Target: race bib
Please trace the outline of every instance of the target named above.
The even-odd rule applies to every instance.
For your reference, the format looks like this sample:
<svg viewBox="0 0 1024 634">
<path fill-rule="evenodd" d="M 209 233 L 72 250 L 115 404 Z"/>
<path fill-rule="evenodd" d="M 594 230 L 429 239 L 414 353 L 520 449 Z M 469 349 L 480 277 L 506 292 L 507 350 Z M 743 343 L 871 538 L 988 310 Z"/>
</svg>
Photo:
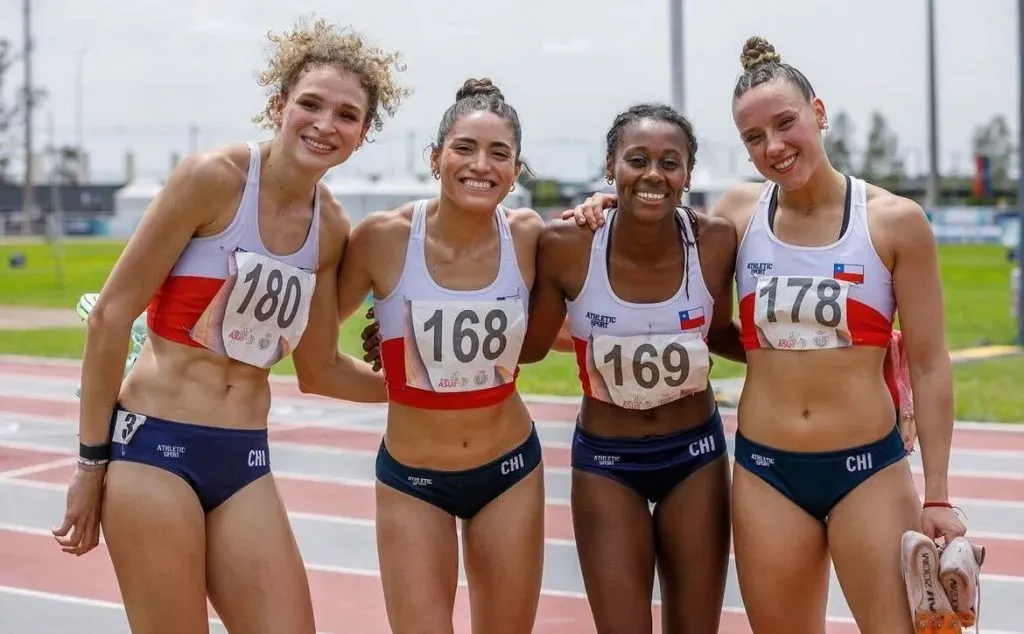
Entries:
<svg viewBox="0 0 1024 634">
<path fill-rule="evenodd" d="M 316 281 L 314 273 L 297 268 L 261 254 L 237 250 L 229 261 L 230 275 L 219 292 L 192 331 L 192 338 L 207 347 L 238 361 L 267 369 L 295 349 L 308 322 L 310 304 Z"/>
<path fill-rule="evenodd" d="M 110 442 L 121 446 L 122 455 L 124 454 L 125 448 L 131 441 L 133 437 L 141 427 L 145 424 L 147 417 L 143 415 L 137 414 L 118 409 L 115 414 L 115 420 Z"/>
<path fill-rule="evenodd" d="M 589 361 L 601 381 L 591 381 L 591 389 L 595 397 L 627 409 L 650 409 L 706 389 L 710 364 L 709 349 L 699 332 L 680 332 L 668 334 L 653 334 L 626 336 L 595 335 L 590 342 Z"/>
<path fill-rule="evenodd" d="M 759 277 L 755 291 L 754 324 L 759 330 L 762 341 L 773 348 L 788 350 L 826 349 L 848 347 L 851 343 L 848 321 L 848 294 L 851 283 L 829 277 Z"/>
<path fill-rule="evenodd" d="M 526 315 L 519 300 L 466 302 L 462 301 L 411 301 L 408 305 L 409 316 L 405 339 L 406 383 L 413 387 L 440 392 L 464 392 L 486 389 L 513 382 L 526 327 Z"/>
</svg>

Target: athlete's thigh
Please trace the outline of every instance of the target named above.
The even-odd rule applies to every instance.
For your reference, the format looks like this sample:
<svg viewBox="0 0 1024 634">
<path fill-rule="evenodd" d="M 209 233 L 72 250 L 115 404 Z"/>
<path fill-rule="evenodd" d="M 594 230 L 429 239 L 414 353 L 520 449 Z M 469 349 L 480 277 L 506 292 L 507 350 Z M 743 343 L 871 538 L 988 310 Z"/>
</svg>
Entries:
<svg viewBox="0 0 1024 634">
<path fill-rule="evenodd" d="M 472 628 L 476 634 L 529 634 L 533 629 L 539 599 L 543 568 L 544 544 L 544 491 L 543 466 L 538 466 L 527 476 L 500 495 L 464 524 L 463 535 L 464 561 L 469 588 Z"/>
<path fill-rule="evenodd" d="M 302 560 L 272 474 L 267 474 L 245 486 L 207 515 L 207 575 L 211 602 L 231 634 L 269 634 L 286 631 L 297 634 L 312 634 L 315 630 L 308 582 Z"/>
<path fill-rule="evenodd" d="M 662 633 L 667 634 L 693 634 L 718 632 L 728 569 L 730 546 L 730 526 L 729 463 L 724 455 L 699 469 L 677 485 L 656 508 L 654 513 L 657 541 L 657 563 L 659 572 L 662 608 Z"/>
<path fill-rule="evenodd" d="M 791 634 L 824 634 L 829 582 L 829 562 L 825 526 L 764 481 L 737 464 L 734 469 L 732 507 L 734 552 L 739 585 L 745 610 L 754 634 L 772 634 L 776 632 Z"/>
<path fill-rule="evenodd" d="M 458 539 L 453 516 L 426 502 L 396 490 L 377 481 L 376 486 L 376 531 L 378 558 L 387 614 L 392 632 L 396 634 L 421 633 L 439 634 L 453 632 L 452 619 L 458 576 Z"/>
<path fill-rule="evenodd" d="M 204 515 L 197 497 L 189 485 L 176 475 L 156 467 L 125 461 L 111 461 L 106 476 L 102 512 L 102 528 L 133 634 L 197 634 L 209 632 L 209 615 L 206 596 Z"/>
<path fill-rule="evenodd" d="M 571 499 L 574 530 L 581 570 L 588 599 L 599 634 L 606 632 L 624 633 L 633 632 L 648 634 L 652 631 L 652 602 L 655 560 L 654 527 L 647 500 L 623 484 L 610 478 L 573 468 Z"/>
<path fill-rule="evenodd" d="M 875 474 L 852 491 L 830 513 L 828 533 L 832 558 L 841 587 L 859 628 L 863 634 L 913 632 L 913 627 L 904 584 L 900 572 L 900 540 L 906 530 L 920 530 L 920 503 L 907 460 L 901 460 Z"/>
</svg>

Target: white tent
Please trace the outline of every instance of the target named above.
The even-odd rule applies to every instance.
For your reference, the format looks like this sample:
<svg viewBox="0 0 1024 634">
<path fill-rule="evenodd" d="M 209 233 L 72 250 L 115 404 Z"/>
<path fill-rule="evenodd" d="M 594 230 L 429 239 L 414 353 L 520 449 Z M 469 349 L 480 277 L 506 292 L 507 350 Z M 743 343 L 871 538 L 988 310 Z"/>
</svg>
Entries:
<svg viewBox="0 0 1024 634">
<path fill-rule="evenodd" d="M 723 175 L 712 174 L 708 169 L 696 168 L 691 176 L 690 191 L 682 198 L 686 204 L 706 212 L 727 191 L 732 187 L 746 181 L 743 177 L 735 174 Z M 581 202 L 592 194 L 598 192 L 615 193 L 616 189 L 614 184 L 610 184 L 602 177 L 577 188 L 575 201 Z"/>
<path fill-rule="evenodd" d="M 114 215 L 108 224 L 108 234 L 115 237 L 128 237 L 133 233 L 146 209 L 162 187 L 162 183 L 156 179 L 148 178 L 137 178 L 116 192 L 114 196 Z"/>
<path fill-rule="evenodd" d="M 439 192 L 439 182 L 433 178 L 394 177 L 377 179 L 339 179 L 327 181 L 328 188 L 346 210 L 353 223 L 357 223 L 370 213 L 394 209 L 408 202 L 437 196 Z M 530 205 L 530 194 L 523 187 L 518 186 L 502 201 L 505 205 L 512 208 Z"/>
<path fill-rule="evenodd" d="M 708 169 L 696 168 L 691 176 L 691 187 L 688 196 L 688 204 L 705 212 L 709 211 L 719 198 L 731 188 L 747 180 L 737 174 L 712 174 Z"/>
<path fill-rule="evenodd" d="M 367 179 L 336 178 L 324 181 L 334 197 L 342 204 L 354 224 L 373 211 L 390 210 L 410 201 L 438 196 L 440 183 L 432 178 L 403 177 L 399 178 Z M 115 215 L 109 223 L 109 234 L 116 237 L 127 237 L 133 232 L 147 207 L 162 187 L 162 183 L 154 179 L 138 178 L 115 193 Z M 502 201 L 507 206 L 515 208 L 530 205 L 530 194 L 524 187 L 519 186 Z"/>
</svg>

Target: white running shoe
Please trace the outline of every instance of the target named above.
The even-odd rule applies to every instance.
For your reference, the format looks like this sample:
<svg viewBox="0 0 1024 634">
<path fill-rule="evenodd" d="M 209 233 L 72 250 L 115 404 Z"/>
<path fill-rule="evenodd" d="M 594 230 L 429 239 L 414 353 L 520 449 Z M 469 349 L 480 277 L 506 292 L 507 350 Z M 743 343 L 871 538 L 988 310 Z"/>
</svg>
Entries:
<svg viewBox="0 0 1024 634">
<path fill-rule="evenodd" d="M 145 314 L 141 314 L 133 324 L 130 336 L 130 349 L 124 366 L 124 377 L 132 369 L 140 353 L 148 335 L 148 329 Z M 87 321 L 90 314 L 94 308 L 99 297 L 99 293 L 88 293 L 81 296 L 75 310 L 83 321 Z M 80 385 L 76 390 L 76 396 L 80 398 L 81 392 Z"/>
<path fill-rule="evenodd" d="M 944 547 L 939 559 L 939 579 L 953 609 L 964 627 L 970 627 L 976 625 L 980 606 L 980 569 L 985 557 L 985 547 L 972 545 L 965 537 L 957 537 Z"/>
<path fill-rule="evenodd" d="M 906 531 L 901 538 L 901 573 L 905 584 L 910 612 L 916 634 L 962 634 L 961 624 L 948 599 L 939 580 L 940 558 L 936 544 L 925 535 L 916 531 Z"/>
</svg>

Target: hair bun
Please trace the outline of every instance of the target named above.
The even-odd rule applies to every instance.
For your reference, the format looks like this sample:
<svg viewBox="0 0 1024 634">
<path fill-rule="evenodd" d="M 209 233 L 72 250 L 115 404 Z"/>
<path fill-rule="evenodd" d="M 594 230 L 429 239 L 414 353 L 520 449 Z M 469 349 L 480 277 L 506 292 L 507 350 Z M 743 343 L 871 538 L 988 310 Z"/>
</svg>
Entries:
<svg viewBox="0 0 1024 634">
<path fill-rule="evenodd" d="M 765 64 L 777 64 L 781 63 L 781 57 L 778 53 L 773 45 L 764 38 L 758 36 L 754 36 L 747 39 L 743 47 L 740 57 L 741 64 L 744 71 L 748 71 L 758 66 Z"/>
<path fill-rule="evenodd" d="M 492 82 L 489 78 L 482 78 L 480 79 L 472 78 L 467 80 L 457 92 L 456 97 L 456 101 L 466 98 L 478 95 L 491 96 L 504 100 L 503 94 Z"/>
</svg>

